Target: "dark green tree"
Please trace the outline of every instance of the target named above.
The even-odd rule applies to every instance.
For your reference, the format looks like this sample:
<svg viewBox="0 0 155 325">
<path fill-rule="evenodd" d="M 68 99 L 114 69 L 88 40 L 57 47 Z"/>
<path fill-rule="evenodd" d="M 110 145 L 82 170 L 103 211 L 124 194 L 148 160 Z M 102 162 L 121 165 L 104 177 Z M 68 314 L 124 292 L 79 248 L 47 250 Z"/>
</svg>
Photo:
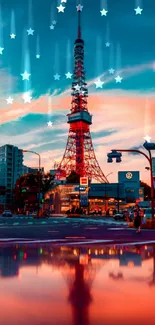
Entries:
<svg viewBox="0 0 155 325">
<path fill-rule="evenodd" d="M 142 181 L 140 181 L 140 187 L 143 187 L 144 189 L 144 199 L 146 200 L 150 200 L 151 198 L 151 187 L 146 183 Z"/>
<path fill-rule="evenodd" d="M 80 175 L 78 174 L 74 171 L 73 170 L 67 178 L 67 181 L 65 182 L 72 184 L 79 184 L 80 180 Z"/>
</svg>

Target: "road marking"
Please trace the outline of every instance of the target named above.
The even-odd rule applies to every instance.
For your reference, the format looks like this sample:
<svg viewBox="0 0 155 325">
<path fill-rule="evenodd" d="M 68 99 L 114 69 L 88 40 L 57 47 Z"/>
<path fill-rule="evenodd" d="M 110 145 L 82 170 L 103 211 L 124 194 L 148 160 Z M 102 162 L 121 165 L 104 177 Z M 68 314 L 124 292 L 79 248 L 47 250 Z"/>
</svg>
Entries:
<svg viewBox="0 0 155 325">
<path fill-rule="evenodd" d="M 19 222 L 15 222 L 15 223 L 12 224 L 14 225 L 19 225 Z"/>
<path fill-rule="evenodd" d="M 123 245 L 124 246 L 135 245 L 139 244 L 137 245 L 144 244 L 151 244 L 155 243 L 155 240 L 150 240 L 152 241 L 140 241 L 142 242 L 138 241 L 136 242 L 132 242 L 126 243 L 116 244 L 116 246 L 122 246 Z"/>
<path fill-rule="evenodd" d="M 64 237 L 67 239 L 85 239 L 87 237 L 81 236 L 82 237 L 76 236 L 73 236 L 69 237 Z"/>
<path fill-rule="evenodd" d="M 108 228 L 108 230 L 122 230 L 127 229 L 129 228 Z"/>
<path fill-rule="evenodd" d="M 32 222 L 28 222 L 28 225 L 32 225 L 34 223 Z"/>
<path fill-rule="evenodd" d="M 72 242 L 67 242 L 67 245 L 76 245 L 74 244 L 78 245 L 85 244 L 89 244 L 102 243 L 113 242 L 116 240 L 88 240 L 84 241 Z"/>
<path fill-rule="evenodd" d="M 59 232 L 61 231 L 50 230 L 47 232 L 52 233 L 50 232 L 55 233 Z"/>
<path fill-rule="evenodd" d="M 89 228 L 85 228 L 83 229 L 90 230 L 94 230 L 98 229 L 98 227 L 94 228 L 96 227 L 91 227 Z"/>
</svg>

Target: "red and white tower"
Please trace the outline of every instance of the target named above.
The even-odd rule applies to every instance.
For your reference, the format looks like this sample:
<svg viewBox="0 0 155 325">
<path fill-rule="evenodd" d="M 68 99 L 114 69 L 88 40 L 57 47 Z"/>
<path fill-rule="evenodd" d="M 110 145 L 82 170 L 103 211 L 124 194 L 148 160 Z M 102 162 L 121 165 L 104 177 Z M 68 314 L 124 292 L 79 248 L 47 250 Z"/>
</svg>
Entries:
<svg viewBox="0 0 155 325">
<path fill-rule="evenodd" d="M 61 162 L 56 172 L 56 176 L 61 175 L 69 176 L 72 171 L 74 171 L 82 177 L 84 176 L 89 178 L 90 180 L 94 179 L 100 182 L 108 182 L 105 176 L 100 167 L 96 158 L 93 146 L 89 127 L 92 123 L 92 115 L 88 112 L 87 103 L 88 92 L 87 85 L 85 81 L 84 58 L 84 42 L 81 37 L 81 24 L 80 22 L 82 7 L 80 4 L 77 6 L 78 16 L 78 36 L 74 44 L 74 53 L 75 63 L 73 76 L 72 89 L 72 98 L 71 105 L 72 105 L 70 114 L 68 114 L 68 122 L 70 125 L 68 138 L 65 152 Z"/>
</svg>

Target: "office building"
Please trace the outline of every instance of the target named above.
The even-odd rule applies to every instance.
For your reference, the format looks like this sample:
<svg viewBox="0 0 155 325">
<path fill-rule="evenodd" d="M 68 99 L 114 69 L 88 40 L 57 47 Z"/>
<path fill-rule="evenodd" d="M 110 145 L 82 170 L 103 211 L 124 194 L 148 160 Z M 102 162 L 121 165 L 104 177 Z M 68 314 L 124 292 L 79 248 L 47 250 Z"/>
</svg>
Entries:
<svg viewBox="0 0 155 325">
<path fill-rule="evenodd" d="M 30 174 L 36 174 L 39 170 L 39 168 L 35 167 L 31 168 L 33 167 L 30 167 L 23 165 L 22 173 L 23 175 Z M 44 174 L 44 167 L 41 167 L 40 170 L 41 173 Z"/>
<path fill-rule="evenodd" d="M 3 198 L 3 203 L 5 207 L 8 207 L 12 205 L 12 192 L 16 183 L 16 180 L 22 175 L 23 159 L 23 154 L 22 150 L 17 147 L 10 145 L 6 144 L 8 145 L 1 146 L 0 149 L 0 186 L 4 186 L 6 190 L 5 196 Z M 1 199 L 1 203 L 2 205 L 2 201 Z"/>
</svg>

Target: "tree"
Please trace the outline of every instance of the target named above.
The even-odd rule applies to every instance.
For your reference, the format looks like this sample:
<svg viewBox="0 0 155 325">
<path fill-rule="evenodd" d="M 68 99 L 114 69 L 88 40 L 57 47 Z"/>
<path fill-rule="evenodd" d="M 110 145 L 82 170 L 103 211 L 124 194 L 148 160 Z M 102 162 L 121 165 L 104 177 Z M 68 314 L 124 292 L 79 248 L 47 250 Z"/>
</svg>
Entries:
<svg viewBox="0 0 155 325">
<path fill-rule="evenodd" d="M 65 183 L 69 183 L 73 184 L 78 183 L 79 185 L 80 181 L 80 175 L 78 174 L 74 171 L 73 170 L 67 178 L 67 182 Z"/>
<path fill-rule="evenodd" d="M 150 200 L 151 198 L 151 187 L 146 183 L 142 181 L 140 181 L 140 187 L 143 187 L 144 189 L 144 199 L 146 200 Z"/>
<path fill-rule="evenodd" d="M 30 174 L 22 175 L 16 182 L 16 183 L 14 191 L 14 199 L 15 203 L 18 208 L 24 208 L 25 204 L 34 206 L 34 209 L 38 204 L 39 183 L 40 181 L 40 191 L 43 195 L 43 197 L 45 193 L 51 189 L 54 183 L 54 176 L 49 173 L 45 174 L 41 174 L 37 173 L 38 174 Z"/>
</svg>

